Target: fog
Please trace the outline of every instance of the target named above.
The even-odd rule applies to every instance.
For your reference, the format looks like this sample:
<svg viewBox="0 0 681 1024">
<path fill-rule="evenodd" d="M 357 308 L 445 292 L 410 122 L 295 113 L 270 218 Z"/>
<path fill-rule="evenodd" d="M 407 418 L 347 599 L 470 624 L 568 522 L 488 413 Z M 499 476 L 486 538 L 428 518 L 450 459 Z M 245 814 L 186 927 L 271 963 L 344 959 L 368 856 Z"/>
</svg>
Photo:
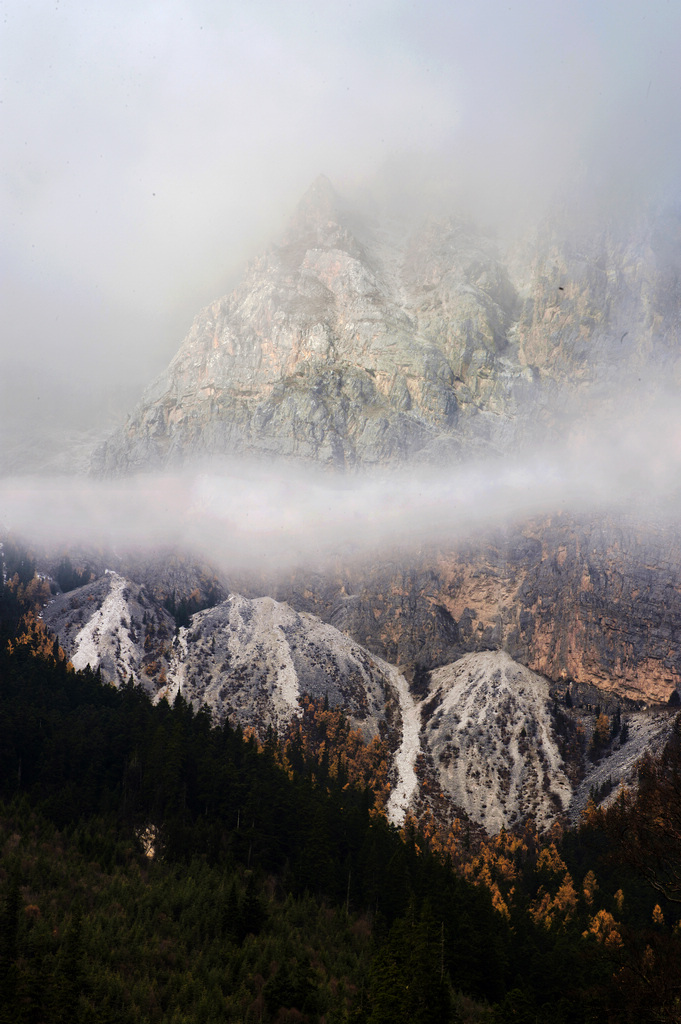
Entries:
<svg viewBox="0 0 681 1024">
<path fill-rule="evenodd" d="M 85 436 L 121 421 L 143 389 L 173 356 L 199 308 L 237 283 L 245 260 L 275 238 L 311 181 L 322 171 L 351 202 L 377 205 L 401 217 L 456 211 L 507 233 L 521 233 L 552 204 L 571 196 L 618 210 L 678 190 L 681 81 L 678 69 L 681 8 L 670 3 L 461 3 L 366 0 L 361 5 L 175 0 L 89 4 L 82 0 L 10 0 L 1 4 L 0 59 L 0 448 L 15 451 L 14 465 L 66 443 L 64 466 L 77 457 L 74 430 Z M 661 403 L 624 427 L 591 422 L 559 449 L 544 449 L 516 462 L 487 462 L 431 476 L 409 472 L 338 482 L 312 473 L 243 465 L 205 467 L 192 475 L 151 477 L 116 483 L 24 477 L 0 481 L 0 523 L 38 541 L 113 545 L 178 544 L 229 565 L 315 563 L 342 549 L 368 552 L 455 538 L 472 528 L 554 508 L 632 508 L 644 494 L 665 510 L 676 509 L 680 426 L 674 405 Z"/>
<path fill-rule="evenodd" d="M 559 510 L 570 513 L 608 514 L 658 526 L 677 523 L 681 512 L 681 413 L 674 403 L 657 400 L 656 406 L 622 422 L 586 420 L 560 445 L 545 446 L 522 458 L 488 459 L 438 470 L 412 467 L 342 478 L 311 469 L 240 462 L 207 464 L 189 473 L 140 476 L 112 482 L 60 477 L 49 480 L 27 477 L 3 481 L 0 490 L 0 528 L 53 550 L 96 548 L 105 558 L 107 551 L 124 558 L 147 550 L 168 548 L 203 559 L 225 572 L 287 572 L 300 567 L 322 569 L 339 556 L 345 561 L 409 556 L 432 546 L 447 549 L 482 530 L 497 529 Z"/>
<path fill-rule="evenodd" d="M 323 170 L 341 193 L 387 204 L 402 213 L 451 207 L 516 230 L 577 181 L 598 184 L 598 194 L 622 203 L 669 188 L 678 168 L 679 78 L 680 7 L 669 3 L 502 3 L 366 0 L 361 5 L 187 0 L 93 4 L 78 0 L 4 0 L 0 36 L 1 316 L 0 443 L 36 445 L 65 428 L 112 425 L 174 353 L 199 308 L 234 285 L 245 259 L 275 237 L 309 183 Z"/>
</svg>

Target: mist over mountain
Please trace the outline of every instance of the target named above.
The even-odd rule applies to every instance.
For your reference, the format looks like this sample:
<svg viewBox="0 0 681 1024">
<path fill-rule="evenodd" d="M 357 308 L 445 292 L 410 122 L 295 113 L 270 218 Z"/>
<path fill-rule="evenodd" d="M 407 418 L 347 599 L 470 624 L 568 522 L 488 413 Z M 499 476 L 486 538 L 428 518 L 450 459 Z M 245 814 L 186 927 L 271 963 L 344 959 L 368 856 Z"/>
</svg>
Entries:
<svg viewBox="0 0 681 1024">
<path fill-rule="evenodd" d="M 626 226 L 603 212 L 590 223 L 568 205 L 553 212 L 529 238 L 503 245 L 460 218 L 429 219 L 418 225 L 364 216 L 342 201 L 327 178 L 320 176 L 306 192 L 280 241 L 250 263 L 238 289 L 202 310 L 168 369 L 151 386 L 124 426 L 96 451 L 92 468 L 98 476 L 165 469 L 216 456 L 313 462 L 337 470 L 415 461 L 439 466 L 492 455 L 516 456 L 552 442 L 624 429 L 670 399 L 679 377 L 678 343 L 681 284 L 681 218 L 670 206 L 631 211 Z"/>
<path fill-rule="evenodd" d="M 146 385 L 168 365 L 196 311 L 237 286 L 244 265 L 278 235 L 313 176 L 323 169 L 353 206 L 418 225 L 427 217 L 457 216 L 507 237 L 523 238 L 551 208 L 563 207 L 573 228 L 605 213 L 627 231 L 632 210 L 677 192 L 680 150 L 674 126 L 679 121 L 678 56 L 679 12 L 671 5 L 577 3 L 567 19 L 561 6 L 448 4 L 433 0 L 420 8 L 371 0 L 360 8 L 320 8 L 306 0 L 293 7 L 257 0 L 244 10 L 203 0 L 118 5 L 115 10 L 78 1 L 67 6 L 35 0 L 8 10 L 0 43 L 3 67 L 0 216 L 3 222 L 0 328 L 3 362 L 0 432 L 3 473 L 66 467 L 57 450 L 39 449 L 40 434 L 57 437 L 77 419 L 78 430 L 109 430 L 110 416 L 123 418 Z M 51 383 L 56 399 L 46 403 L 44 380 Z"/>
<path fill-rule="evenodd" d="M 367 0 L 362 4 L 124 0 L 113 6 L 31 0 L 2 8 L 0 102 L 0 1007 L 1 1020 L 292 1020 L 549 1022 L 677 1020 L 681 972 L 679 767 L 681 763 L 681 169 L 680 6 L 603 2 L 487 4 Z"/>
<path fill-rule="evenodd" d="M 93 452 L 90 478 L 77 480 L 17 478 L 3 487 L 2 518 L 52 550 L 65 544 L 94 575 L 88 590 L 52 601 L 43 615 L 77 665 L 95 664 L 116 684 L 131 677 L 158 698 L 178 694 L 260 730 L 289 721 L 302 695 L 328 699 L 361 722 L 369 707 L 374 729 L 390 737 L 396 820 L 420 806 L 445 817 L 457 807 L 488 828 L 508 827 L 530 813 L 544 824 L 583 805 L 592 769 L 559 733 L 555 700 L 641 715 L 644 702 L 662 708 L 680 685 L 677 516 L 680 424 L 674 396 L 678 385 L 681 278 L 681 221 L 670 204 L 640 204 L 623 220 L 606 207 L 587 215 L 574 196 L 522 237 L 494 238 L 464 217 L 402 218 L 344 200 L 323 175 L 309 187 L 280 238 L 249 264 L 237 289 L 200 312 L 175 357 L 121 426 Z M 668 714 L 658 724 L 631 721 L 632 751 L 665 742 Z M 486 742 L 451 738 L 468 703 L 476 712 Z M 475 761 L 490 755 L 497 765 L 481 802 Z M 513 685 L 540 673 L 519 705 Z M 633 755 L 616 759 L 622 781 L 632 774 Z M 166 613 L 184 607 L 179 635 Z M 458 686 L 467 665 L 481 684 Z M 444 793 L 441 807 L 428 796 L 429 781 Z M 427 692 L 440 678 L 450 681 L 434 700 Z M 436 729 L 436 704 L 452 708 Z M 508 708 L 497 708 L 500 678 Z M 346 644 L 360 645 L 348 661 Z"/>
</svg>

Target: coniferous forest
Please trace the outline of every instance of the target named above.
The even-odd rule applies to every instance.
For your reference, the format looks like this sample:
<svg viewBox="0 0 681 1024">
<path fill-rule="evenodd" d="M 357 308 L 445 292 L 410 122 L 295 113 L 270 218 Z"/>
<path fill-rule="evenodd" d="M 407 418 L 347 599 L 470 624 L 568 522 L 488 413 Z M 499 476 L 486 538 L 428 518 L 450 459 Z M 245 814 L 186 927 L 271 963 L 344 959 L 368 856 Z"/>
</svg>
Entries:
<svg viewBox="0 0 681 1024">
<path fill-rule="evenodd" d="M 42 586 L 27 555 L 5 551 L 12 570 L 0 591 L 0 1022 L 220 1022 L 224 1021 L 485 1022 L 681 1021 L 681 732 L 678 727 L 661 761 L 642 764 L 639 795 L 622 793 L 607 811 L 592 804 L 580 827 L 539 836 L 529 822 L 520 833 L 487 838 L 462 821 L 444 835 L 428 821 L 409 821 L 400 832 L 382 814 L 382 750 L 365 748 L 340 714 L 306 704 L 299 725 L 285 736 L 270 734 L 261 742 L 229 724 L 215 726 L 206 710 L 195 710 L 180 698 L 155 705 L 133 684 L 116 690 L 90 671 L 75 672 L 32 614 Z"/>
</svg>

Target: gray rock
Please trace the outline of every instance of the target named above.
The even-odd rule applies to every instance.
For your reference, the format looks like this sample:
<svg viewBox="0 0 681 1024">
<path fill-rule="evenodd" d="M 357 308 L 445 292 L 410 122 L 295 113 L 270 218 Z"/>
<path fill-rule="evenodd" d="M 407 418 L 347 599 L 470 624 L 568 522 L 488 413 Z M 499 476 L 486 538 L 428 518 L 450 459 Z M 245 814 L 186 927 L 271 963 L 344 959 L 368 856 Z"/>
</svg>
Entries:
<svg viewBox="0 0 681 1024">
<path fill-rule="evenodd" d="M 508 433 L 515 402 L 514 391 L 525 393 L 529 384 L 517 359 L 498 363 L 510 349 L 509 334 L 519 299 L 493 245 L 459 222 L 431 223 L 413 237 L 365 225 L 344 210 L 327 180 L 321 178 L 308 191 L 282 240 L 249 266 L 239 288 L 201 311 L 167 371 L 149 389 L 127 423 L 97 450 L 92 467 L 99 474 L 115 474 L 176 464 L 187 459 L 215 455 L 251 455 L 308 460 L 343 469 L 379 462 L 404 461 L 445 437 L 456 440 L 452 451 L 460 456 L 481 440 L 475 413 L 489 409 L 503 416 Z M 485 442 L 495 444 L 497 431 L 487 426 Z M 491 374 L 494 385 L 482 384 Z"/>
<path fill-rule="evenodd" d="M 534 439 L 558 437 L 591 402 L 636 405 L 646 391 L 637 381 L 652 368 L 664 381 L 680 381 L 679 332 L 681 321 L 681 249 L 668 214 L 634 218 L 625 232 L 604 223 L 580 230 L 574 211 L 557 214 L 522 246 L 502 248 L 461 220 L 429 221 L 418 230 L 365 222 L 345 208 L 323 176 L 308 190 L 281 241 L 250 264 L 238 289 L 202 310 L 166 372 L 153 383 L 125 425 L 95 451 L 93 472 L 108 475 L 165 467 L 198 457 L 239 455 L 313 461 L 337 470 L 415 458 L 457 460 L 484 451 L 510 452 Z"/>
</svg>

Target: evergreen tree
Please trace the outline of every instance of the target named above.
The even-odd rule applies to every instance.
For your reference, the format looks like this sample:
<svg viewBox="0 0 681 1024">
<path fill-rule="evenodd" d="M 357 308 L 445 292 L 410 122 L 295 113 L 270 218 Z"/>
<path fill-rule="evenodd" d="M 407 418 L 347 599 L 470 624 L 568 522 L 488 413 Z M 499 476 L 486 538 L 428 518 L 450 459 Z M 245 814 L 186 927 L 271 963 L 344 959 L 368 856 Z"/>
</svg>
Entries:
<svg viewBox="0 0 681 1024">
<path fill-rule="evenodd" d="M 4 908 L 0 920 L 0 1009 L 0 1022 L 11 1021 L 16 1007 L 15 1000 L 16 995 L 19 918 L 21 898 L 18 876 L 14 874 L 10 880 Z"/>
</svg>

